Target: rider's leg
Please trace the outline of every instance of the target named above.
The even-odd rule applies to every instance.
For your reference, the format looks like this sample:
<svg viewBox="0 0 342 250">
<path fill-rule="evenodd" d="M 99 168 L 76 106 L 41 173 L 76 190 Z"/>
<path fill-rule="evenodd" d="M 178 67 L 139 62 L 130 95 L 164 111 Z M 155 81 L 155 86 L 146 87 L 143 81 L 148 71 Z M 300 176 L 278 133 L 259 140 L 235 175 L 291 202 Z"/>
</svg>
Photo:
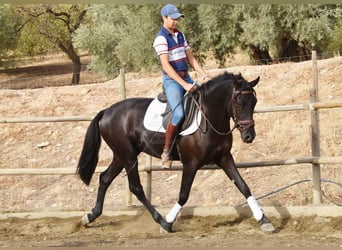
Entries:
<svg viewBox="0 0 342 250">
<path fill-rule="evenodd" d="M 162 156 L 161 154 L 162 164 L 162 168 L 171 168 L 171 161 L 170 156 L 171 146 L 177 135 L 178 129 L 178 125 L 181 123 L 185 116 L 183 106 L 183 96 L 185 92 L 182 86 L 166 75 L 163 75 L 162 81 L 165 92 L 170 106 L 172 110 L 172 119 L 168 124 L 166 130 L 165 137 L 165 141 Z"/>
</svg>

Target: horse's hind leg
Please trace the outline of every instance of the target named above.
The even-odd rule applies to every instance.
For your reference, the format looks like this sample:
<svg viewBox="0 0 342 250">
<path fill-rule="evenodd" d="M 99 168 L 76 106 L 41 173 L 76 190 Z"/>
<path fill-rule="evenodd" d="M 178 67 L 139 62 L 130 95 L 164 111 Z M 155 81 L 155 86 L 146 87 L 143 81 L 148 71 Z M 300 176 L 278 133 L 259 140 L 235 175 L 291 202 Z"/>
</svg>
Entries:
<svg viewBox="0 0 342 250">
<path fill-rule="evenodd" d="M 104 201 L 106 192 L 108 188 L 117 175 L 121 172 L 123 168 L 122 164 L 117 161 L 114 159 L 113 161 L 105 171 L 101 173 L 99 180 L 99 186 L 97 195 L 96 204 L 91 213 L 86 214 L 82 219 L 82 224 L 84 225 L 88 224 L 92 222 L 102 214 Z"/>
<path fill-rule="evenodd" d="M 148 199 L 147 199 L 142 187 L 139 175 L 138 168 L 138 164 L 136 160 L 135 163 L 128 165 L 130 167 L 126 169 L 128 177 L 130 190 L 138 199 L 148 210 L 152 216 L 155 222 L 161 225 L 162 228 L 169 232 L 173 231 L 172 230 L 172 225 L 171 223 L 167 223 L 163 218 L 152 205 Z"/>
<path fill-rule="evenodd" d="M 247 202 L 252 211 L 254 217 L 260 224 L 263 231 L 273 232 L 275 229 L 269 219 L 264 215 L 263 211 L 258 204 L 256 200 L 252 195 L 250 190 L 248 186 L 243 179 L 238 171 L 232 156 L 229 154 L 228 156 L 223 158 L 220 162 L 217 162 L 217 166 L 218 165 L 222 168 L 229 178 L 230 178 L 247 200 Z"/>
</svg>

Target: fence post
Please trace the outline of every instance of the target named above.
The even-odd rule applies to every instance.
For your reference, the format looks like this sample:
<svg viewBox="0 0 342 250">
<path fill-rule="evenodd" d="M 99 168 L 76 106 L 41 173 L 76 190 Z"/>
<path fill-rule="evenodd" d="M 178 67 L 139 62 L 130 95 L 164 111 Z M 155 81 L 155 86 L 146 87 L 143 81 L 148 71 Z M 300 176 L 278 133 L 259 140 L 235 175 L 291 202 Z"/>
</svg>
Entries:
<svg viewBox="0 0 342 250">
<path fill-rule="evenodd" d="M 121 69 L 120 70 L 120 91 L 122 99 L 126 99 L 126 95 L 125 80 L 125 73 L 123 68 Z M 127 175 L 126 182 L 126 206 L 132 206 L 132 193 L 130 192 L 129 185 L 128 177 Z"/>
<path fill-rule="evenodd" d="M 125 80 L 125 73 L 123 68 L 121 69 L 120 70 L 120 91 L 122 99 L 126 99 L 126 95 Z"/>
<path fill-rule="evenodd" d="M 311 152 L 313 157 L 320 157 L 320 145 L 319 138 L 320 140 L 319 121 L 319 115 L 317 109 L 311 109 L 310 113 L 311 121 L 311 129 L 310 127 L 311 135 Z M 313 185 L 313 204 L 318 205 L 322 203 L 321 185 L 321 181 L 320 164 L 312 163 Z M 310 93 L 310 104 L 317 103 L 318 101 L 318 72 L 317 59 L 317 55 L 316 51 L 312 51 L 312 87 Z"/>
<path fill-rule="evenodd" d="M 146 195 L 147 199 L 151 202 L 152 182 L 152 156 L 146 154 L 146 175 L 147 173 L 146 182 Z"/>
</svg>

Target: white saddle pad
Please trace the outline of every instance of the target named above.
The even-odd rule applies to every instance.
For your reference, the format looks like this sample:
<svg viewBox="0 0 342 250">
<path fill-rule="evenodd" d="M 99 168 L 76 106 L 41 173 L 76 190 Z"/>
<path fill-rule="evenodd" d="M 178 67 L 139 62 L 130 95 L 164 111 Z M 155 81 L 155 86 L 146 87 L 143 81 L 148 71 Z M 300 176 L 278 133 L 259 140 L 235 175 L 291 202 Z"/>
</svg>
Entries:
<svg viewBox="0 0 342 250">
<path fill-rule="evenodd" d="M 144 120 L 144 124 L 145 128 L 151 131 L 166 133 L 162 123 L 163 118 L 162 115 L 165 111 L 166 105 L 168 104 L 164 103 L 161 103 L 156 97 L 150 104 L 145 114 Z M 201 121 L 201 112 L 198 112 L 196 118 L 194 119 L 189 127 L 179 133 L 181 135 L 189 135 L 197 131 L 198 128 Z"/>
</svg>

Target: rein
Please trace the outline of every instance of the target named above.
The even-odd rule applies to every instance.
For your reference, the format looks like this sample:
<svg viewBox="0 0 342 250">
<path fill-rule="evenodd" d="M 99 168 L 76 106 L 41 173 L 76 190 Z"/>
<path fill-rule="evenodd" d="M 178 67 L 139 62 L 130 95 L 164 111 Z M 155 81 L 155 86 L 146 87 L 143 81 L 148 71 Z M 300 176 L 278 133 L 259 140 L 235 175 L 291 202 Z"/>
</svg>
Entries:
<svg viewBox="0 0 342 250">
<path fill-rule="evenodd" d="M 254 120 L 238 120 L 237 118 L 236 99 L 239 95 L 244 94 L 251 94 L 256 95 L 254 89 L 251 90 L 235 91 L 234 90 L 232 99 L 230 103 L 230 107 L 231 105 L 233 110 L 233 114 L 232 118 L 234 122 L 234 127 L 228 131 L 226 132 L 222 132 L 216 129 L 212 124 L 208 118 L 203 110 L 201 104 L 195 99 L 197 98 L 193 98 L 193 100 L 195 104 L 201 113 L 205 120 L 209 125 L 214 132 L 220 135 L 228 135 L 230 134 L 237 128 L 241 131 L 247 130 L 255 124 Z M 200 92 L 200 95 L 204 94 Z"/>
</svg>

